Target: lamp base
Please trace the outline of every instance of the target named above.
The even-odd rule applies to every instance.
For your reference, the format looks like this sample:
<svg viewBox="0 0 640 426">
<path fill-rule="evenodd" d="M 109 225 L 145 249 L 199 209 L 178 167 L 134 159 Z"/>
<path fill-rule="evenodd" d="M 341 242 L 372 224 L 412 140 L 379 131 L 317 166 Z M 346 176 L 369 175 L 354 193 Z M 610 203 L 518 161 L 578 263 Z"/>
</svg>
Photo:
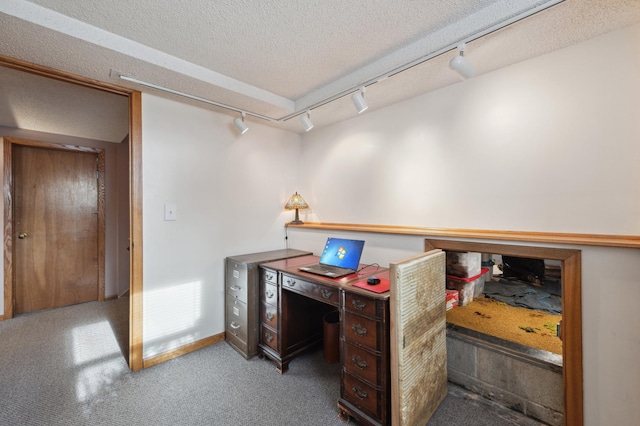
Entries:
<svg viewBox="0 0 640 426">
<path fill-rule="evenodd" d="M 289 223 L 290 224 L 299 225 L 305 223 L 299 219 L 299 210 L 297 209 L 295 209 L 295 216 L 294 220 Z"/>
</svg>

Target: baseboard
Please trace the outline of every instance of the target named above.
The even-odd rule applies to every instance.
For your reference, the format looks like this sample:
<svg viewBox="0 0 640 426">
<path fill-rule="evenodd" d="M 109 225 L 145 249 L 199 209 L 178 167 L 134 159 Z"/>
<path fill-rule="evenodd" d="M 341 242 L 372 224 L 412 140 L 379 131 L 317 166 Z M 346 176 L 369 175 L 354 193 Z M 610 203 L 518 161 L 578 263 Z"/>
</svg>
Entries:
<svg viewBox="0 0 640 426">
<path fill-rule="evenodd" d="M 143 368 L 148 368 L 161 363 L 200 349 L 225 340 L 225 333 L 223 332 L 197 341 L 183 346 L 179 348 L 154 356 L 149 358 L 143 359 Z"/>
<path fill-rule="evenodd" d="M 114 295 L 107 297 L 104 298 L 104 301 L 109 301 L 116 300 L 120 298 L 128 297 L 129 295 L 129 289 L 125 290 L 121 295 Z"/>
</svg>

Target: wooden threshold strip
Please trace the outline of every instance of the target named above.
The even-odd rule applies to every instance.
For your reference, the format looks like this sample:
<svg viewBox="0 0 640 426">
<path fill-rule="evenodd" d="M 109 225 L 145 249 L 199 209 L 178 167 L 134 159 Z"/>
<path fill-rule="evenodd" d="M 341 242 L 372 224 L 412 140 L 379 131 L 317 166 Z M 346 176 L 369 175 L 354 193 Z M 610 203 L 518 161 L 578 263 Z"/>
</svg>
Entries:
<svg viewBox="0 0 640 426">
<path fill-rule="evenodd" d="M 315 222 L 306 222 L 300 225 L 286 224 L 287 227 L 295 228 L 333 230 L 406 235 L 412 235 L 430 237 L 448 237 L 493 240 L 501 240 L 546 243 L 627 248 L 640 248 L 640 236 L 592 234 L 533 232 L 497 230 L 484 230 L 401 226 L 381 225 L 350 224 Z"/>
</svg>

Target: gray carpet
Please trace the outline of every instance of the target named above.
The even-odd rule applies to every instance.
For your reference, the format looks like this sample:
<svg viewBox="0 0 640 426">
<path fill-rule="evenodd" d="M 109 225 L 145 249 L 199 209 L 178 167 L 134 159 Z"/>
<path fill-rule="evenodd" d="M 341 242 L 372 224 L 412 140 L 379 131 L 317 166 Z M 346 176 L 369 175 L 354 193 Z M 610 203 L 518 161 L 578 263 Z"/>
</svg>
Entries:
<svg viewBox="0 0 640 426">
<path fill-rule="evenodd" d="M 100 303 L 95 302 L 20 316 L 10 320 L 0 321 L 0 425 L 296 425 L 341 426 L 336 406 L 339 393 L 339 365 L 325 363 L 321 350 L 292 360 L 288 374 L 279 375 L 271 362 L 257 358 L 246 361 L 224 342 L 200 350 L 136 373 L 130 371 L 125 360 L 128 326 L 128 299 Z M 489 426 L 540 425 L 536 422 L 451 385 L 449 394 L 429 422 L 429 426 L 485 425 Z"/>
</svg>

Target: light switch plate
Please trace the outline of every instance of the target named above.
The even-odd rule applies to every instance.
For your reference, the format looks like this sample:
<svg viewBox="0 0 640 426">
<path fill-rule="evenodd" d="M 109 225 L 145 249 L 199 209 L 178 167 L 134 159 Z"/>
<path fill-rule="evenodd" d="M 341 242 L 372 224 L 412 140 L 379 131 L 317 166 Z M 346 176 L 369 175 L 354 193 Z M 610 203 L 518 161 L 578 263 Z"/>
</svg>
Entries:
<svg viewBox="0 0 640 426">
<path fill-rule="evenodd" d="M 176 221 L 177 219 L 177 208 L 176 204 L 170 203 L 166 203 L 165 205 L 164 216 L 164 220 L 167 221 Z"/>
</svg>

